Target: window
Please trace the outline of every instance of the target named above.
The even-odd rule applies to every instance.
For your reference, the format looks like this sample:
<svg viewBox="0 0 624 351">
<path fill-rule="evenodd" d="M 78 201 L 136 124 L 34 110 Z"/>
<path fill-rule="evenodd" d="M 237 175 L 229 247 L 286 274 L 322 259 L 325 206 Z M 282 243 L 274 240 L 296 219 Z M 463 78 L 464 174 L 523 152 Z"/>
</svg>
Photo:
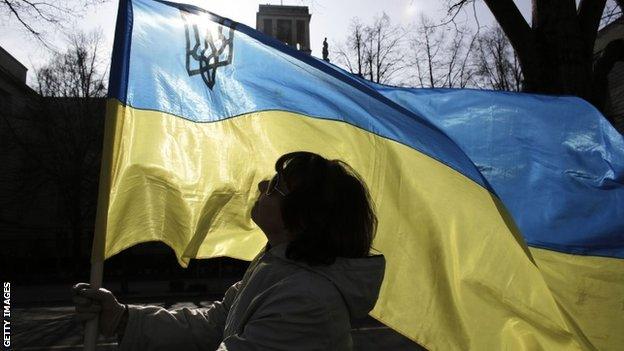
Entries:
<svg viewBox="0 0 624 351">
<path fill-rule="evenodd" d="M 278 19 L 277 22 L 277 33 L 276 38 L 280 41 L 288 44 L 292 44 L 291 40 L 292 28 L 291 24 L 291 20 Z"/>
<path fill-rule="evenodd" d="M 265 34 L 272 37 L 273 35 L 273 23 L 272 19 L 264 19 L 263 22 L 263 30 L 264 34 Z"/>
</svg>

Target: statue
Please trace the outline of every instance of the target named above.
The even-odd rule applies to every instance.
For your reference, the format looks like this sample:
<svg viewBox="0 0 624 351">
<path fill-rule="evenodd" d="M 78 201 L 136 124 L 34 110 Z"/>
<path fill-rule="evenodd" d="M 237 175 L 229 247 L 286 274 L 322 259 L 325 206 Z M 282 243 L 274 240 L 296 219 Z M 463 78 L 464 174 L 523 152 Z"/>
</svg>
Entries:
<svg viewBox="0 0 624 351">
<path fill-rule="evenodd" d="M 323 60 L 327 62 L 330 62 L 330 60 L 328 57 L 328 46 L 327 39 L 325 36 L 323 43 L 322 56 L 323 54 Z"/>
</svg>

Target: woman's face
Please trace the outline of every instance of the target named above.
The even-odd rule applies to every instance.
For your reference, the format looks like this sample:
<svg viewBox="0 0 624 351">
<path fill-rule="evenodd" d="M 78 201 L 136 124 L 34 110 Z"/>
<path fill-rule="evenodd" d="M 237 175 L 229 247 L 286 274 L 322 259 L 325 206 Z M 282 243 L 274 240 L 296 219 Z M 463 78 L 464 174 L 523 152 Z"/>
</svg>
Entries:
<svg viewBox="0 0 624 351">
<path fill-rule="evenodd" d="M 277 189 L 272 189 L 267 196 L 267 190 L 269 186 L 269 180 L 264 180 L 258 183 L 258 187 L 260 194 L 253 206 L 251 212 L 251 218 L 260 228 L 265 234 L 272 245 L 275 245 L 289 239 L 285 229 L 281 211 L 282 195 Z M 283 185 L 278 183 L 278 189 L 283 189 Z"/>
</svg>

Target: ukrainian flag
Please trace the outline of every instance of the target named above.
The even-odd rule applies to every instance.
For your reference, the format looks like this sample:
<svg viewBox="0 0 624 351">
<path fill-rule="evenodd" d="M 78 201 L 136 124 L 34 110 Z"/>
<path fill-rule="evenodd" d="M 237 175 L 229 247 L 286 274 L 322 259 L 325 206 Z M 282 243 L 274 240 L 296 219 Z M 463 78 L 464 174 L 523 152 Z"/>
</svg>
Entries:
<svg viewBox="0 0 624 351">
<path fill-rule="evenodd" d="M 248 27 L 193 6 L 155 0 L 127 0 L 120 3 L 112 63 L 96 235 L 92 260 L 106 259 L 137 243 L 160 240 L 172 248 L 184 267 L 191 259 L 225 256 L 251 260 L 265 243 L 265 238 L 249 217 L 259 181 L 272 175 L 274 161 L 284 153 L 303 149 L 348 162 L 367 182 L 380 220 L 374 247 L 385 254 L 388 266 L 378 302 L 372 316 L 430 350 L 532 350 L 617 349 L 624 346 L 624 265 L 622 261 L 622 168 L 621 137 L 606 131 L 602 117 L 577 99 L 467 91 L 433 91 L 409 90 L 373 85 L 267 37 Z M 583 117 L 604 127 L 571 139 L 575 147 L 552 150 L 534 142 L 561 132 L 559 126 L 538 117 L 568 111 L 567 122 Z M 570 160 L 584 166 L 569 174 L 561 165 Z M 612 169 L 601 179 L 595 179 L 595 164 Z M 552 134 L 531 122 L 552 124 Z M 586 142 L 599 147 L 579 154 Z M 503 138 L 505 148 L 498 151 L 497 138 Z M 570 201 L 587 207 L 569 209 Z M 514 124 L 505 119 L 508 114 L 518 119 Z M 572 177 L 567 184 L 558 183 L 565 176 Z M 514 154 L 514 144 L 526 148 Z"/>
</svg>

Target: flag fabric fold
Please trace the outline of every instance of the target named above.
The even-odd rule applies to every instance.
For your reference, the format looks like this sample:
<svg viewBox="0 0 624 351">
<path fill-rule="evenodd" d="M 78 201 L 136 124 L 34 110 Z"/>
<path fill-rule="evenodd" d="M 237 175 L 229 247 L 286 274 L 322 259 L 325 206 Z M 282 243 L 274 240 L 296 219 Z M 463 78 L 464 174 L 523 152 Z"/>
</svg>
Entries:
<svg viewBox="0 0 624 351">
<path fill-rule="evenodd" d="M 622 211 L 621 154 L 612 150 L 621 139 L 604 129 L 569 139 L 574 145 L 566 156 L 582 165 L 586 155 L 574 153 L 592 143 L 605 149 L 596 151 L 612 164 L 613 174 L 597 180 L 593 162 L 564 175 L 579 181 L 575 188 L 563 187 L 552 175 L 561 164 L 548 162 L 558 159 L 554 154 L 533 163 L 532 155 L 556 151 L 528 141 L 520 155 L 513 154 L 513 141 L 501 144 L 507 154 L 496 151 L 497 127 L 507 139 L 528 137 L 540 113 L 511 125 L 504 120 L 506 110 L 533 113 L 524 105 L 540 100 L 548 116 L 564 109 L 574 121 L 576 108 L 585 107 L 578 114 L 597 121 L 602 117 L 575 99 L 500 94 L 492 92 L 403 90 L 371 84 L 265 36 L 248 27 L 190 5 L 152 0 L 129 0 L 120 2 L 110 80 L 103 184 L 100 195 L 94 255 L 107 258 L 137 243 L 158 240 L 170 246 L 184 267 L 190 259 L 226 256 L 250 260 L 267 241 L 249 217 L 252 204 L 258 195 L 256 183 L 272 175 L 274 161 L 284 153 L 303 149 L 346 161 L 366 180 L 380 221 L 374 247 L 387 257 L 387 270 L 380 296 L 372 316 L 429 349 L 616 349 L 624 342 L 614 326 L 622 322 L 621 307 L 615 308 L 622 293 L 621 232 L 622 218 L 600 217 L 593 194 L 601 193 L 617 211 Z M 581 191 L 586 208 L 571 213 L 563 205 Z M 553 172 L 530 172 L 526 179 L 521 168 L 540 166 Z M 544 187 L 540 202 L 530 202 L 536 186 Z M 557 250 L 559 244 L 579 249 L 590 257 L 576 255 L 579 251 Z M 525 194 L 512 193 L 517 180 L 524 181 L 516 190 Z M 520 160 L 517 168 L 505 169 L 514 163 L 512 156 Z M 542 217 L 537 208 L 522 210 L 534 204 L 543 208 Z M 596 286 L 603 289 L 600 295 L 594 295 Z M 523 127 L 523 133 L 515 134 L 514 129 Z M 549 136 L 533 135 L 534 141 Z M 471 110 L 478 116 L 471 123 Z"/>
<path fill-rule="evenodd" d="M 598 111 L 582 99 L 569 96 L 551 96 L 465 89 L 413 89 L 392 87 L 366 82 L 385 96 L 433 123 L 454 140 L 476 165 L 504 204 L 518 226 L 542 274 L 562 309 L 576 320 L 579 326 L 598 349 L 617 349 L 624 346 L 624 339 L 615 326 L 624 324 L 624 316 L 621 299 L 624 294 L 624 167 L 624 139 Z"/>
</svg>

